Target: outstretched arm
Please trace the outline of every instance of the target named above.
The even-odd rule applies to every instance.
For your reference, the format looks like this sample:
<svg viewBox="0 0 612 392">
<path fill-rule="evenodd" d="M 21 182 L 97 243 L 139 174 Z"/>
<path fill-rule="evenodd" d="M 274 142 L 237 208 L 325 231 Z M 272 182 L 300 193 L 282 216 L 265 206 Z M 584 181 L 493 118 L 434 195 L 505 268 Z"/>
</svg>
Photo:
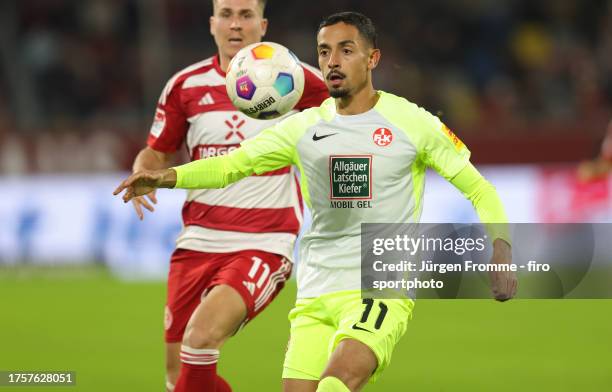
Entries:
<svg viewBox="0 0 612 392">
<path fill-rule="evenodd" d="M 472 164 L 468 163 L 461 171 L 449 181 L 462 192 L 465 197 L 471 201 L 480 219 L 484 224 L 493 243 L 493 256 L 491 262 L 508 264 L 512 262 L 512 257 L 507 222 L 507 217 L 500 199 L 495 189 L 478 171 Z M 510 299 L 516 294 L 517 286 L 517 278 L 513 272 L 494 272 L 490 273 L 492 291 L 496 300 L 503 301 Z"/>
<path fill-rule="evenodd" d="M 295 144 L 300 132 L 305 127 L 299 127 L 301 118 L 299 113 L 284 120 L 273 127 L 263 131 L 254 138 L 243 142 L 239 148 L 226 155 L 208 158 L 191 162 L 187 164 L 169 169 L 138 171 L 122 182 L 114 191 L 114 196 L 126 190 L 122 200 L 126 202 L 134 198 L 148 193 L 157 188 L 209 189 L 214 188 L 222 188 L 230 184 L 255 173 L 260 174 L 281 168 L 295 163 Z M 290 131 L 295 128 L 299 131 L 296 133 Z"/>
<path fill-rule="evenodd" d="M 198 160 L 183 165 L 168 169 L 137 171 L 121 183 L 112 194 L 117 195 L 124 190 L 123 201 L 127 202 L 136 197 L 149 193 L 157 188 L 209 189 L 214 188 L 222 188 L 249 175 L 253 174 L 254 170 L 250 159 L 242 147 L 227 155 Z"/>
</svg>

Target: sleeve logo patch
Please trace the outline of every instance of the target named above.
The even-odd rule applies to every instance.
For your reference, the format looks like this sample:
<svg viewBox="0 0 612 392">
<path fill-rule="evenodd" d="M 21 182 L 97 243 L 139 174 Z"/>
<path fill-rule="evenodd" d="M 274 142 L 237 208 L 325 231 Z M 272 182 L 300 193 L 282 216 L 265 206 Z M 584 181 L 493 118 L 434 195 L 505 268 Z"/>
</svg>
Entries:
<svg viewBox="0 0 612 392">
<path fill-rule="evenodd" d="M 155 137 L 159 137 L 163 131 L 165 127 L 166 121 L 166 117 L 165 112 L 161 109 L 158 108 L 156 111 L 153 123 L 150 130 L 151 135 Z"/>
<path fill-rule="evenodd" d="M 443 123 L 442 128 L 443 131 L 451 141 L 455 147 L 456 150 L 459 151 L 464 147 L 464 145 L 462 141 L 445 125 Z"/>
</svg>

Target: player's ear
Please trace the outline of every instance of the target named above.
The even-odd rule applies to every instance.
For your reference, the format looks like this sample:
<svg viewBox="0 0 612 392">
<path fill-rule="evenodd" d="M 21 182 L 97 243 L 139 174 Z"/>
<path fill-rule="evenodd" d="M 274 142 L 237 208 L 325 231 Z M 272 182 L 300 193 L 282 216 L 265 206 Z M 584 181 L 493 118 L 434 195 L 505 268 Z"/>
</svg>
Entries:
<svg viewBox="0 0 612 392">
<path fill-rule="evenodd" d="M 261 23 L 261 25 L 262 39 L 264 35 L 265 37 L 266 31 L 267 33 L 268 22 L 267 18 L 262 18 Z"/>
<path fill-rule="evenodd" d="M 215 21 L 214 16 L 210 16 L 209 19 L 209 24 L 211 36 L 212 35 L 214 36 L 213 28 L 214 22 Z"/>
<path fill-rule="evenodd" d="M 371 70 L 377 67 L 381 54 L 380 49 L 374 48 L 370 50 L 370 53 L 368 61 L 368 69 Z"/>
</svg>

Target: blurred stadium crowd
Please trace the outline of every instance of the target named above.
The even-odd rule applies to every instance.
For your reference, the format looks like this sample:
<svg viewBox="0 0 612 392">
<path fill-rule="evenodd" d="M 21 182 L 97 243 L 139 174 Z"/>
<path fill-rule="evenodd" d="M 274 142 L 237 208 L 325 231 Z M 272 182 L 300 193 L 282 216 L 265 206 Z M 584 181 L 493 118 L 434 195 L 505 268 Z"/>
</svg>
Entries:
<svg viewBox="0 0 612 392">
<path fill-rule="evenodd" d="M 405 96 L 440 116 L 472 147 L 475 162 L 569 161 L 594 156 L 612 112 L 612 0 L 439 0 L 405 1 L 337 0 L 325 3 L 269 0 L 266 13 L 270 21 L 267 40 L 281 42 L 296 52 L 301 59 L 316 66 L 315 33 L 320 18 L 334 11 L 349 9 L 365 12 L 377 23 L 383 57 L 379 70 L 374 73 L 376 87 Z M 214 44 L 208 32 L 209 0 L 8 0 L 0 4 L 0 174 L 63 172 L 94 172 L 128 169 L 135 152 L 143 145 L 151 121 L 156 100 L 166 80 L 180 68 L 214 54 Z"/>
</svg>

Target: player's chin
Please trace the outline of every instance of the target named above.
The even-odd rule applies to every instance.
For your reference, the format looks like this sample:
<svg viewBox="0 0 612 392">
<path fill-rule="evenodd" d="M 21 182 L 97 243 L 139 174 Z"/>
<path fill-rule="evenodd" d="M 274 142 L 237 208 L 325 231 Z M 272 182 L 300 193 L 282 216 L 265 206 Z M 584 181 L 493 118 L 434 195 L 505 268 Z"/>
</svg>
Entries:
<svg viewBox="0 0 612 392">
<path fill-rule="evenodd" d="M 225 56 L 226 55 L 231 59 L 239 52 L 240 48 L 236 48 L 226 47 L 224 49 Z"/>
<path fill-rule="evenodd" d="M 340 88 L 332 87 L 328 89 L 329 91 L 330 96 L 334 98 L 343 98 L 348 96 L 349 94 L 349 90 L 344 88 Z"/>
<path fill-rule="evenodd" d="M 242 48 L 246 46 L 246 45 L 243 40 L 240 42 L 240 43 L 237 41 L 233 42 L 229 42 L 224 45 L 223 50 L 224 52 L 230 59 L 234 57 Z"/>
</svg>

